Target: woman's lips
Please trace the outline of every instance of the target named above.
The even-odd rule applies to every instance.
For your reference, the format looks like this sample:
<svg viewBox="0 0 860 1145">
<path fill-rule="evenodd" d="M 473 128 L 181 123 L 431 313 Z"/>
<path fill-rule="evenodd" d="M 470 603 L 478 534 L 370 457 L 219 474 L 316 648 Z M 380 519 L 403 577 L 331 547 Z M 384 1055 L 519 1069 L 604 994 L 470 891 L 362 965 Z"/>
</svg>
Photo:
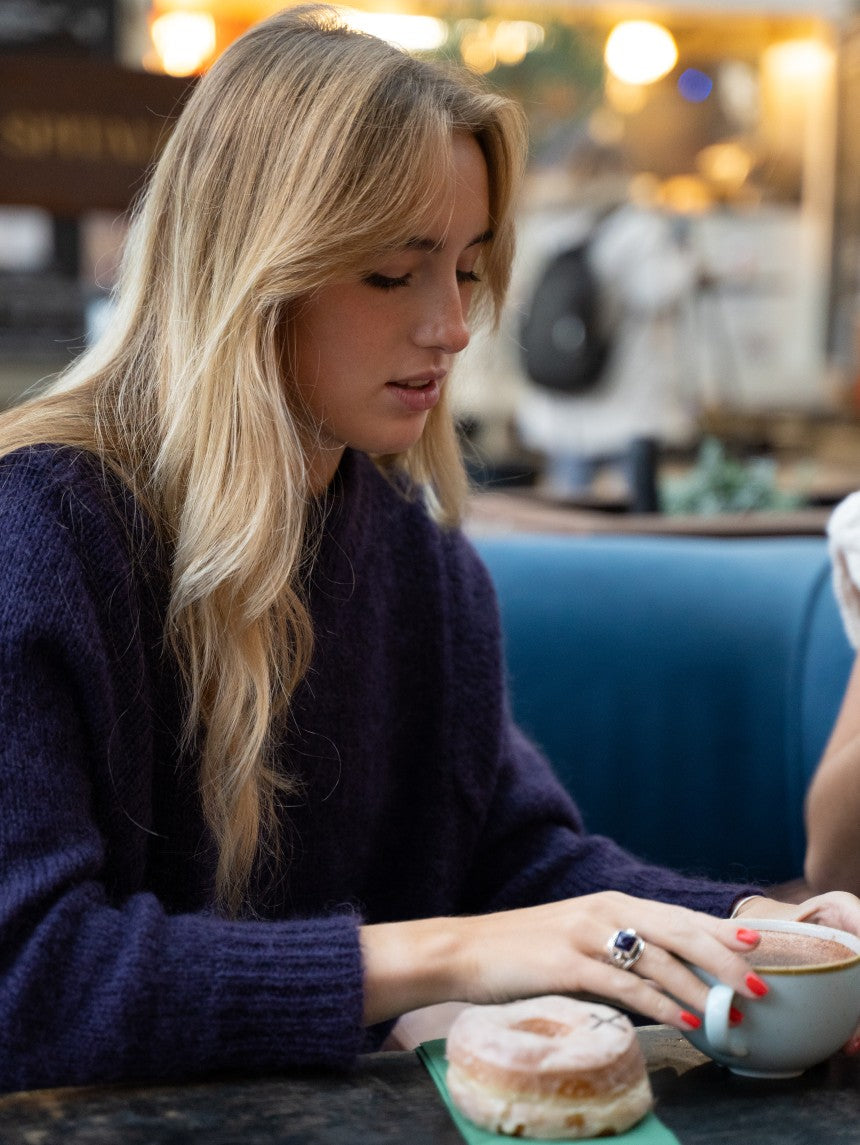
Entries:
<svg viewBox="0 0 860 1145">
<path fill-rule="evenodd" d="M 434 373 L 388 382 L 387 387 L 410 412 L 424 412 L 434 407 L 440 399 L 442 382 L 445 376 L 444 372 Z"/>
</svg>

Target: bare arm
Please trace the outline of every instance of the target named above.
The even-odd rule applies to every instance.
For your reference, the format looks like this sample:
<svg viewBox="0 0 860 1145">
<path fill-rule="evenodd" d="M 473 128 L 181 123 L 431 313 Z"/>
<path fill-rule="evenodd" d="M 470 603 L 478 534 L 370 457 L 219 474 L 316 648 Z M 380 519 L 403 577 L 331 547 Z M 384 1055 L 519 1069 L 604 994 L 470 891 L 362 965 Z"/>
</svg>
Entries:
<svg viewBox="0 0 860 1145">
<path fill-rule="evenodd" d="M 757 996 L 748 983 L 749 966 L 741 954 L 756 942 L 736 919 L 722 920 L 697 911 L 608 891 L 543 905 L 478 916 L 433 919 L 364 926 L 361 933 L 365 990 L 365 1020 L 369 1025 L 420 1007 L 446 1001 L 491 1003 L 550 993 L 579 993 L 603 997 L 623 1007 L 684 1030 L 699 1024 L 708 989 L 680 960 L 686 959 L 705 967 L 748 999 Z M 613 967 L 607 958 L 606 943 L 616 931 L 632 926 L 647 944 L 634 973 Z"/>
<path fill-rule="evenodd" d="M 746 927 L 741 916 L 805 919 L 860 934 L 860 901 L 852 895 L 835 892 L 792 905 L 757 896 L 743 903 L 739 917 L 722 920 L 685 908 L 608 891 L 535 907 L 471 917 L 441 918 L 363 926 L 360 936 L 364 964 L 365 1020 L 370 1025 L 418 1008 L 448 1001 L 491 1003 L 550 993 L 593 995 L 683 1030 L 700 1025 L 708 988 L 681 962 L 681 958 L 703 967 L 750 1001 L 761 995 L 761 987 L 741 954 L 757 944 L 758 935 Z M 613 967 L 606 958 L 606 940 L 623 927 L 633 927 L 646 942 L 645 951 L 631 972 Z M 860 1048 L 856 1034 L 847 1048 L 856 1053 Z"/>
<path fill-rule="evenodd" d="M 805 865 L 806 880 L 812 890 L 817 892 L 838 889 L 860 893 L 860 656 L 855 663 L 835 726 L 807 795 L 806 804 L 807 849 Z"/>
</svg>

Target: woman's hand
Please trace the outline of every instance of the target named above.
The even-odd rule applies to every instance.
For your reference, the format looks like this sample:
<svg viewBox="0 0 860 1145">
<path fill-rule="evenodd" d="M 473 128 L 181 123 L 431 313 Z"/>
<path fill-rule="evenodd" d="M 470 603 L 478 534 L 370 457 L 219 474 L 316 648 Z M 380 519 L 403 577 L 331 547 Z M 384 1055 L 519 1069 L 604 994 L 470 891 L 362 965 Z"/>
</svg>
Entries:
<svg viewBox="0 0 860 1145">
<path fill-rule="evenodd" d="M 788 903 L 763 897 L 753 897 L 742 902 L 736 917 L 779 918 L 808 922 L 833 927 L 860 936 L 860 899 L 851 893 L 840 891 L 830 891 L 807 899 L 799 903 Z"/>
<path fill-rule="evenodd" d="M 722 920 L 680 907 L 635 898 L 616 892 L 604 892 L 550 904 L 476 917 L 435 919 L 367 926 L 361 931 L 365 965 L 365 1019 L 370 1024 L 426 1005 L 449 1000 L 490 1003 L 549 993 L 591 994 L 682 1030 L 699 1027 L 709 989 L 683 962 L 695 963 L 752 1001 L 767 990 L 743 957 L 759 939 L 736 919 Z M 621 929 L 634 929 L 645 943 L 643 954 L 628 971 L 611 964 L 606 946 Z"/>
<path fill-rule="evenodd" d="M 789 904 L 761 897 L 753 898 L 743 902 L 736 917 L 771 918 L 782 918 L 813 923 L 838 929 L 860 936 L 860 898 L 847 892 L 831 891 L 808 899 L 798 904 Z M 860 1053 L 860 1023 L 845 1048 L 846 1052 L 852 1054 Z"/>
</svg>

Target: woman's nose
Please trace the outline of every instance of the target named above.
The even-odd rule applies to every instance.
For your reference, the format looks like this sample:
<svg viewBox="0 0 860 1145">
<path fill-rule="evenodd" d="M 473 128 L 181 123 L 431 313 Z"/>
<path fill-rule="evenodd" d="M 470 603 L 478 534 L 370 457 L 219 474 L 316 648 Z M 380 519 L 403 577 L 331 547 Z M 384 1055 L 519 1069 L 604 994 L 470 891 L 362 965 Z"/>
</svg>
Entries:
<svg viewBox="0 0 860 1145">
<path fill-rule="evenodd" d="M 447 289 L 436 298 L 433 305 L 419 326 L 416 340 L 423 346 L 438 349 L 449 354 L 455 354 L 465 349 L 470 339 L 470 329 L 468 324 L 466 300 L 462 296 L 460 287 L 457 283 L 455 288 Z"/>
</svg>

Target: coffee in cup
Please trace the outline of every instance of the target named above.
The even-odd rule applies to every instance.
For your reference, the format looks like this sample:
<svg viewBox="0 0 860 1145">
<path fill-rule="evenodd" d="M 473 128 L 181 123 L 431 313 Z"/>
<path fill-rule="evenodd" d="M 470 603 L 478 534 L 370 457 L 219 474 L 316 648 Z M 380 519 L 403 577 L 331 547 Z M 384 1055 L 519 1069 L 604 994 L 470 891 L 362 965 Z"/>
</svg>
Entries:
<svg viewBox="0 0 860 1145">
<path fill-rule="evenodd" d="M 799 969 L 849 961 L 856 957 L 855 952 L 843 942 L 813 934 L 790 931 L 762 930 L 760 943 L 745 957 L 756 971 Z"/>
<path fill-rule="evenodd" d="M 702 1028 L 684 1034 L 698 1049 L 737 1074 L 755 1077 L 792 1077 L 827 1059 L 848 1041 L 860 1019 L 860 937 L 834 928 L 785 920 L 744 918 L 744 926 L 759 931 L 762 940 L 745 956 L 754 970 L 768 985 L 768 995 L 749 1001 L 695 965 L 693 971 L 710 986 Z M 730 1013 L 734 1007 L 744 1015 L 740 1024 L 731 1025 Z"/>
</svg>

